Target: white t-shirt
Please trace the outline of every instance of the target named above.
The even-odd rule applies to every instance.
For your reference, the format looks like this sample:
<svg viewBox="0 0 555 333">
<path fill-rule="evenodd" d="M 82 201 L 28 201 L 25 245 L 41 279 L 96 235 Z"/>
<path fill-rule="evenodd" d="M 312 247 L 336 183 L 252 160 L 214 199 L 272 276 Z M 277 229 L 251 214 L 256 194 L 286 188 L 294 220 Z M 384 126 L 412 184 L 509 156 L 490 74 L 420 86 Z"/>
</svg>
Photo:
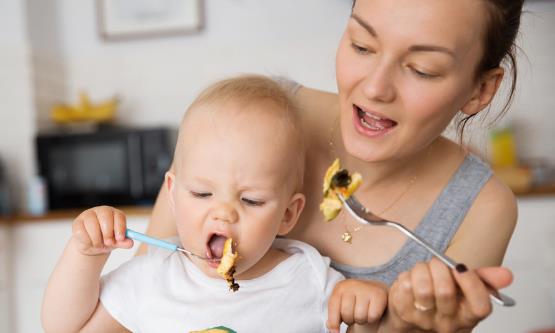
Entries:
<svg viewBox="0 0 555 333">
<path fill-rule="evenodd" d="M 225 280 L 207 277 L 185 256 L 178 252 L 152 248 L 147 255 L 137 257 L 126 263 L 102 278 L 100 300 L 108 312 L 119 322 L 128 329 L 134 332 L 171 332 L 182 333 L 222 326 L 239 333 L 257 332 L 301 333 L 326 332 L 327 301 L 336 283 L 344 277 L 329 266 L 330 260 L 321 256 L 316 249 L 305 243 L 286 239 L 276 239 L 272 247 L 285 251 L 291 255 L 263 276 L 249 280 L 237 280 L 241 288 L 236 292 L 230 291 Z"/>
</svg>

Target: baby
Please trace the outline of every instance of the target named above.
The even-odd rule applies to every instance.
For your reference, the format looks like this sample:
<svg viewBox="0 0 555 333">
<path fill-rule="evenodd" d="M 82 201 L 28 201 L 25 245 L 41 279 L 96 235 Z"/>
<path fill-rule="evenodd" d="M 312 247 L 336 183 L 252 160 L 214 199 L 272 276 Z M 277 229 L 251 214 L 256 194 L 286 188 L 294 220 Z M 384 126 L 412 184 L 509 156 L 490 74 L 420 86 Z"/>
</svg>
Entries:
<svg viewBox="0 0 555 333">
<path fill-rule="evenodd" d="M 329 259 L 323 257 L 312 247 L 302 242 L 275 237 L 287 234 L 296 224 L 306 201 L 302 190 L 304 167 L 303 141 L 296 108 L 284 90 L 275 81 L 259 76 L 243 76 L 218 82 L 207 89 L 191 104 L 181 124 L 175 152 L 173 171 L 167 171 L 165 181 L 169 194 L 169 204 L 174 215 L 178 233 L 177 243 L 196 254 L 215 259 L 222 258 L 225 239 L 232 238 L 240 258 L 235 264 L 235 278 L 240 287 L 237 292 L 230 291 L 226 282 L 217 272 L 218 262 L 154 248 L 146 255 L 136 257 L 102 278 L 100 274 L 110 252 L 116 248 L 131 248 L 133 241 L 125 237 L 126 223 L 122 212 L 107 206 L 94 208 L 84 212 L 74 220 L 72 237 L 52 275 L 45 293 L 42 320 L 45 332 L 119 332 L 123 331 L 160 332 L 191 332 L 212 328 L 214 332 L 327 332 L 328 300 L 334 287 L 343 277 L 329 266 Z M 379 306 L 387 296 L 381 287 L 376 286 L 376 301 L 367 306 Z M 342 313 L 333 316 L 340 319 Z"/>
</svg>

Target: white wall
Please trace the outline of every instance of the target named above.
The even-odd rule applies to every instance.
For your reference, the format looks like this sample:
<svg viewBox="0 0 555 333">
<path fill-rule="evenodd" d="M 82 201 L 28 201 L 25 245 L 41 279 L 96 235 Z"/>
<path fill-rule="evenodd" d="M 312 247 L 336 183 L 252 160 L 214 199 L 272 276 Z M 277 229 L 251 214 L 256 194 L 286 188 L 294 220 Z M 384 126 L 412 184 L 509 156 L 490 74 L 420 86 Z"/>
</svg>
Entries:
<svg viewBox="0 0 555 333">
<path fill-rule="evenodd" d="M 34 173 L 33 138 L 35 130 L 35 113 L 32 103 L 31 69 L 28 43 L 26 37 L 25 19 L 23 2 L 19 0 L 1 0 L 0 5 L 0 151 L 0 157 L 6 170 L 8 182 L 13 190 L 14 202 L 21 208 L 24 202 L 24 194 L 22 189 L 26 187 L 26 180 Z"/>
<path fill-rule="evenodd" d="M 552 60 L 555 56 L 555 0 L 527 0 L 525 4 L 521 22 L 521 27 L 517 42 L 520 49 L 517 53 L 517 62 L 518 74 L 517 89 L 511 107 L 504 117 L 492 123 L 504 105 L 507 99 L 511 73 L 506 72 L 506 77 L 488 112 L 482 112 L 474 121 L 470 123 L 465 134 L 466 141 L 485 157 L 490 153 L 488 145 L 489 134 L 492 128 L 512 127 L 515 132 L 518 156 L 524 159 L 542 158 L 555 163 L 555 145 L 549 144 L 555 141 L 555 97 L 554 89 L 555 85 L 555 68 Z M 454 125 L 447 132 L 449 137 L 455 138 Z"/>
<path fill-rule="evenodd" d="M 119 115 L 122 123 L 135 125 L 176 124 L 185 108 L 189 104 L 201 87 L 214 80 L 233 73 L 250 72 L 287 75 L 309 86 L 335 91 L 334 68 L 335 49 L 352 5 L 350 0 L 206 0 L 206 29 L 199 34 L 118 42 L 105 42 L 98 36 L 94 1 L 50 0 L 27 0 L 30 33 L 34 54 L 36 98 L 39 128 L 49 127 L 48 109 L 54 102 L 75 100 L 79 90 L 88 91 L 95 99 L 102 99 L 118 93 L 123 102 Z M 555 141 L 555 94 L 551 91 L 555 83 L 555 70 L 550 61 L 555 54 L 555 1 L 533 0 L 526 3 L 519 43 L 523 50 L 519 57 L 519 88 L 513 107 L 500 125 L 512 124 L 516 127 L 519 153 L 522 157 L 548 157 L 555 161 L 555 146 L 544 143 Z M 486 147 L 488 127 L 476 124 L 471 144 L 478 147 Z M 498 98 L 493 113 L 501 106 L 504 98 Z"/>
<path fill-rule="evenodd" d="M 73 102 L 79 90 L 87 90 L 94 98 L 101 99 L 118 93 L 123 101 L 120 117 L 123 123 L 142 125 L 165 124 L 176 125 L 186 107 L 202 87 L 209 82 L 230 74 L 240 72 L 255 72 L 290 76 L 308 85 L 330 90 L 335 90 L 334 71 L 335 48 L 350 12 L 350 1 L 346 0 L 206 0 L 206 27 L 200 34 L 116 42 L 105 42 L 98 35 L 96 22 L 94 1 L 50 0 L 28 0 L 31 38 L 33 44 L 36 70 L 39 83 L 37 102 L 40 111 L 39 127 L 47 126 L 47 110 L 53 101 L 66 99 Z"/>
<path fill-rule="evenodd" d="M 10 159 L 10 170 L 17 188 L 22 188 L 25 177 L 33 173 L 32 150 L 29 144 L 36 128 L 49 128 L 48 110 L 55 102 L 74 102 L 80 90 L 88 91 L 93 99 L 100 100 L 116 94 L 121 97 L 120 123 L 135 125 L 176 125 L 183 111 L 200 89 L 209 82 L 233 73 L 242 72 L 287 75 L 306 85 L 328 90 L 335 90 L 334 71 L 335 49 L 350 11 L 351 0 L 205 0 L 206 27 L 200 34 L 105 43 L 99 36 L 97 30 L 95 1 L 49 0 L 27 0 L 26 13 L 19 0 L 2 1 L 1 63 L 3 75 L 1 80 L 3 101 L 0 125 L 8 122 L 11 126 L 2 126 L 0 136 L 0 152 Z M 547 144 L 555 140 L 555 95 L 552 91 L 555 84 L 555 70 L 550 61 L 555 54 L 555 1 L 535 0 L 527 2 L 519 43 L 524 48 L 519 58 L 519 89 L 513 106 L 502 124 L 515 123 L 519 154 L 523 157 L 547 157 L 555 162 L 555 145 Z M 488 130 L 478 126 L 473 143 L 478 146 L 484 146 Z M 28 51 L 25 24 L 29 33 L 32 49 L 33 79 L 29 81 Z M 34 101 L 29 100 L 34 89 Z"/>
<path fill-rule="evenodd" d="M 517 43 L 523 48 L 518 60 L 519 71 L 518 91 L 513 107 L 507 115 L 507 123 L 513 122 L 518 141 L 517 146 L 519 155 L 526 158 L 546 157 L 555 163 L 555 136 L 555 67 L 553 61 L 555 57 L 555 1 L 549 0 L 534 0 L 526 2 L 521 28 L 521 35 Z"/>
</svg>

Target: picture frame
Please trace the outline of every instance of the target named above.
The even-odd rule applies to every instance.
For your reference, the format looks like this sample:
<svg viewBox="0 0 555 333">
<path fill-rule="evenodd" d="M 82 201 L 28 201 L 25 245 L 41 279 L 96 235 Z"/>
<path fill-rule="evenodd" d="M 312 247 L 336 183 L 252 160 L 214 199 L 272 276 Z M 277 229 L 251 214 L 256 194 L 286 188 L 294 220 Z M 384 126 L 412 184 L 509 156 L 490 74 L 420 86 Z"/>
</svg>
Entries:
<svg viewBox="0 0 555 333">
<path fill-rule="evenodd" d="M 104 40 L 110 41 L 145 38 L 198 33 L 204 26 L 204 0 L 97 0 L 97 17 L 99 33 Z"/>
</svg>

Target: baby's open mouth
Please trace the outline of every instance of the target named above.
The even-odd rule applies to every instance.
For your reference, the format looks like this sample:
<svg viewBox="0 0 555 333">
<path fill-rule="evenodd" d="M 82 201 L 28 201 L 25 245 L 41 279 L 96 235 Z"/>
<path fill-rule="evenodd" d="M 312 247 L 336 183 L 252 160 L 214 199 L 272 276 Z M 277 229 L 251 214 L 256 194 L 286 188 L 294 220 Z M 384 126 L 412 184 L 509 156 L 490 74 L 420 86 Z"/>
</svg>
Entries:
<svg viewBox="0 0 555 333">
<path fill-rule="evenodd" d="M 221 259 L 221 258 L 223 254 L 224 245 L 227 238 L 228 237 L 223 235 L 217 234 L 212 234 L 209 238 L 207 244 L 207 257 L 210 258 L 217 259 Z"/>
</svg>

